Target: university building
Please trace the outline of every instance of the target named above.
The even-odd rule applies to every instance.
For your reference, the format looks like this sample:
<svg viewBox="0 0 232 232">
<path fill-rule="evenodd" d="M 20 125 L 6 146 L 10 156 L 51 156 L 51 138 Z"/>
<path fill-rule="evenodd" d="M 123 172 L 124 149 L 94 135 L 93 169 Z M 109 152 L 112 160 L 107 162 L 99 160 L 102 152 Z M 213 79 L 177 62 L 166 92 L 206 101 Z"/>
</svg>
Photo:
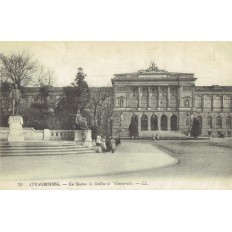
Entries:
<svg viewBox="0 0 232 232">
<path fill-rule="evenodd" d="M 188 134 L 193 117 L 197 118 L 202 126 L 202 135 L 207 135 L 210 128 L 213 135 L 217 135 L 219 128 L 225 136 L 231 136 L 232 128 L 232 86 L 195 86 L 196 78 L 193 73 L 177 73 L 160 70 L 154 65 L 147 70 L 142 70 L 132 73 L 115 74 L 112 80 L 112 87 L 101 87 L 101 91 L 113 95 L 113 116 L 108 119 L 111 125 L 111 131 L 114 136 L 129 137 L 129 128 L 132 117 L 136 118 L 139 135 L 139 137 L 150 137 L 159 130 L 162 134 L 169 133 L 177 133 Z M 49 90 L 49 99 L 51 111 L 55 108 L 60 100 L 64 95 L 64 89 L 61 87 L 51 87 Z M 3 96 L 1 91 L 1 126 L 6 125 L 11 110 L 9 96 Z M 30 104 L 35 101 L 40 88 L 27 87 L 23 96 L 22 103 L 31 105 Z M 99 88 L 91 87 L 89 91 L 96 92 Z"/>
<path fill-rule="evenodd" d="M 114 109 L 113 132 L 114 136 L 128 137 L 130 133 L 128 129 L 133 115 L 137 120 L 139 137 L 150 137 L 159 130 L 162 133 L 168 133 L 168 131 L 175 131 L 181 133 L 188 134 L 191 124 L 193 118 L 196 117 L 202 126 L 202 135 L 207 135 L 209 129 L 217 136 L 219 128 L 225 136 L 231 136 L 232 126 L 232 86 L 195 86 L 196 79 L 193 73 L 182 73 L 168 72 L 164 70 L 159 70 L 155 65 L 147 70 L 143 70 L 133 73 L 115 74 L 112 80 L 114 99 Z"/>
</svg>

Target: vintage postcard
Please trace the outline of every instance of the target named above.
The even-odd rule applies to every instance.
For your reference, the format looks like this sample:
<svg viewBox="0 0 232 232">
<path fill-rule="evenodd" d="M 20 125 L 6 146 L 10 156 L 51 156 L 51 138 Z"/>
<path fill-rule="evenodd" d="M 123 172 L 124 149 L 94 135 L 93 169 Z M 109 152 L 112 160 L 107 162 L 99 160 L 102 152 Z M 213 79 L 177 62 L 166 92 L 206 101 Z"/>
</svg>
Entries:
<svg viewBox="0 0 232 232">
<path fill-rule="evenodd" d="M 24 189 L 37 190 L 41 189 L 58 190 L 96 189 L 117 190 L 128 189 L 132 190 L 141 189 L 232 189 L 232 42 L 0 42 L 1 109 L 0 116 L 0 189 Z"/>
</svg>

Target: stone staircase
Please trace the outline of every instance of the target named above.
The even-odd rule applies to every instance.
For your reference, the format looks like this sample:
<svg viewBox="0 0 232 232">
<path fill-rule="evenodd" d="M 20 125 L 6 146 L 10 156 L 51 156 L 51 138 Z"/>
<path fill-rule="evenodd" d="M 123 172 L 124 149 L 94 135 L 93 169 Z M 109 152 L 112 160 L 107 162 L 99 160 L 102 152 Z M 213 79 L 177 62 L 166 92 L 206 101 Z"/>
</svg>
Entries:
<svg viewBox="0 0 232 232">
<path fill-rule="evenodd" d="M 49 155 L 47 156 L 54 155 L 71 155 L 89 153 L 93 153 L 94 151 L 90 148 L 79 145 L 76 144 L 76 142 L 68 141 L 36 141 L 26 141 L 24 142 L 16 142 L 12 143 L 4 142 L 0 142 L 0 157 L 9 156 L 44 156 Z"/>
</svg>

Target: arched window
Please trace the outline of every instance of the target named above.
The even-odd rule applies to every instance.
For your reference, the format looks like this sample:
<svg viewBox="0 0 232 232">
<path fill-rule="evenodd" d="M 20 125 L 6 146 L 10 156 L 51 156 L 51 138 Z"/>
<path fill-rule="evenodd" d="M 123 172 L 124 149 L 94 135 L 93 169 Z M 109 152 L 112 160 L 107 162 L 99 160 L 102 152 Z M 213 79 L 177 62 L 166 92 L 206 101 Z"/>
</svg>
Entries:
<svg viewBox="0 0 232 232">
<path fill-rule="evenodd" d="M 213 101 L 214 103 L 214 108 L 221 108 L 222 106 L 221 97 L 219 96 L 215 96 Z"/>
<path fill-rule="evenodd" d="M 157 116 L 153 114 L 151 117 L 151 130 L 154 131 L 158 130 L 158 120 Z"/>
<path fill-rule="evenodd" d="M 204 108 L 210 109 L 211 107 L 212 109 L 212 97 L 210 96 L 205 96 L 204 101 Z"/>
<path fill-rule="evenodd" d="M 178 129 L 177 124 L 177 116 L 176 115 L 172 115 L 170 119 L 171 125 L 171 130 L 176 131 Z"/>
<path fill-rule="evenodd" d="M 197 95 L 196 97 L 195 95 L 195 107 L 198 108 L 202 108 L 202 97 Z"/>
<path fill-rule="evenodd" d="M 224 100 L 223 105 L 225 108 L 230 108 L 231 106 L 231 100 L 230 96 L 226 95 L 228 96 L 224 96 Z"/>
<path fill-rule="evenodd" d="M 219 128 L 223 127 L 222 126 L 222 117 L 221 116 L 217 116 L 216 119 L 216 126 Z"/>
<path fill-rule="evenodd" d="M 166 115 L 162 115 L 161 118 L 161 130 L 167 130 L 167 116 Z"/>
<path fill-rule="evenodd" d="M 202 117 L 200 116 L 198 116 L 197 119 L 199 122 L 202 129 Z"/>
<path fill-rule="evenodd" d="M 143 131 L 147 131 L 148 129 L 148 119 L 147 115 L 143 114 L 145 115 L 142 115 L 141 120 L 141 130 Z"/>
<path fill-rule="evenodd" d="M 231 126 L 231 116 L 227 116 L 226 119 L 226 124 L 227 128 L 229 128 L 230 130 Z"/>
<path fill-rule="evenodd" d="M 207 121 L 206 119 L 207 126 L 208 128 L 212 128 L 212 117 L 211 116 L 207 116 Z"/>
</svg>

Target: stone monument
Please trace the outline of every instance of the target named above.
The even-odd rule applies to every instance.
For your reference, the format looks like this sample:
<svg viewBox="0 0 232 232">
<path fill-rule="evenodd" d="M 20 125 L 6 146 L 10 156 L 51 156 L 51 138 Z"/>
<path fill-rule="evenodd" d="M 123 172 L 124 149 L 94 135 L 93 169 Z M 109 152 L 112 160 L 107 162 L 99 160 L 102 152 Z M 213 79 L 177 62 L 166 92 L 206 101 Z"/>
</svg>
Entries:
<svg viewBox="0 0 232 232">
<path fill-rule="evenodd" d="M 84 130 L 88 130 L 87 121 L 87 119 L 80 114 L 80 110 L 78 110 L 76 115 L 76 119 L 75 121 L 76 125 L 80 128 L 78 129 Z"/>
<path fill-rule="evenodd" d="M 77 144 L 87 147 L 92 147 L 92 137 L 91 130 L 75 130 L 74 141 L 76 141 Z"/>
<path fill-rule="evenodd" d="M 23 131 L 22 128 L 23 122 L 23 118 L 21 116 L 17 115 L 13 115 L 9 117 L 8 122 L 9 126 L 9 130 L 8 141 L 11 142 L 17 142 L 24 141 Z"/>
<path fill-rule="evenodd" d="M 76 119 L 75 122 L 78 127 L 80 130 L 75 131 L 75 135 L 74 140 L 75 141 L 80 144 L 87 147 L 92 147 L 92 140 L 91 129 L 90 131 L 87 125 L 87 119 L 81 116 L 80 111 L 81 110 L 78 110 L 76 115 Z"/>
<path fill-rule="evenodd" d="M 10 98 L 12 103 L 12 112 L 13 114 L 9 117 L 8 122 L 9 126 L 9 130 L 8 141 L 11 142 L 17 142 L 24 141 L 23 131 L 22 128 L 23 123 L 23 119 L 22 117 L 18 115 L 19 103 L 20 103 L 21 93 L 19 89 L 18 88 L 17 84 L 15 84 L 14 88 L 11 92 L 10 94 Z"/>
</svg>

